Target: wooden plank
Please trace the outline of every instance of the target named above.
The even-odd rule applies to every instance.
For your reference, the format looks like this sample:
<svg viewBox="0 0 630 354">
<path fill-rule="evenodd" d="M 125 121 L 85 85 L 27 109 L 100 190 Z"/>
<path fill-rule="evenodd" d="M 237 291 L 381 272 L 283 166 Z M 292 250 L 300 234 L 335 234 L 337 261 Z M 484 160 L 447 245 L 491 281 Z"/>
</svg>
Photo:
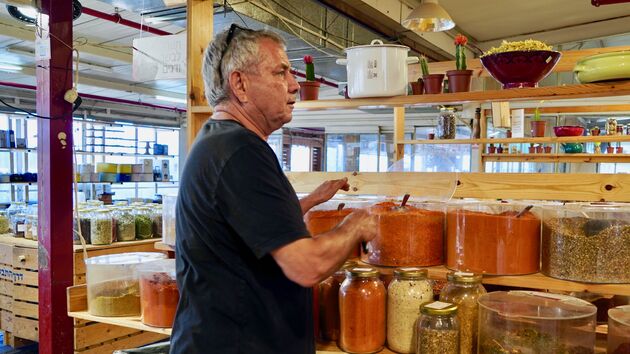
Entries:
<svg viewBox="0 0 630 354">
<path fill-rule="evenodd" d="M 38 249 L 20 247 L 16 246 L 17 247 L 13 247 L 13 259 L 12 263 L 14 268 L 20 268 L 34 270 L 38 270 Z"/>
<path fill-rule="evenodd" d="M 118 338 L 140 333 L 137 329 L 124 327 L 101 323 L 95 323 L 74 329 L 74 347 L 75 351 L 79 351 L 91 346 L 112 340 Z"/>
<path fill-rule="evenodd" d="M 13 286 L 14 286 L 12 282 L 4 280 L 0 280 L 0 294 L 2 295 L 6 295 L 12 297 L 13 295 Z"/>
<path fill-rule="evenodd" d="M 82 351 L 75 351 L 75 354 L 96 354 L 111 353 L 116 350 L 133 348 L 148 344 L 167 338 L 167 336 L 161 334 L 149 332 L 140 332 L 139 334 L 133 335 L 104 343 Z"/>
<path fill-rule="evenodd" d="M 7 236 L 0 236 L 0 264 L 8 265 L 12 265 L 12 257 L 13 259 L 12 249 L 13 245 L 4 242 L 4 238 Z"/>
<path fill-rule="evenodd" d="M 501 154 L 484 154 L 483 157 L 484 161 L 489 162 L 530 162 L 553 163 L 626 163 L 630 162 L 630 154 L 543 154 L 508 154 L 505 153 Z"/>
<path fill-rule="evenodd" d="M 538 137 L 534 138 L 530 137 L 522 138 L 503 138 L 495 139 L 491 138 L 477 139 L 453 139 L 431 140 L 405 140 L 400 143 L 407 144 L 427 144 L 432 145 L 455 144 L 486 144 L 493 143 L 497 144 L 502 143 L 512 144 L 519 143 L 531 143 L 538 144 L 542 143 L 585 142 L 630 142 L 630 135 L 613 135 L 611 136 L 605 135 L 599 136 L 586 136 L 564 137 Z"/>
<path fill-rule="evenodd" d="M 78 275 L 74 275 L 73 279 L 74 283 L 72 284 L 77 285 L 85 284 L 86 282 L 86 274 L 82 274 Z"/>
<path fill-rule="evenodd" d="M 38 286 L 38 272 L 36 271 L 24 270 L 16 269 L 12 272 L 14 272 L 14 284 L 28 285 L 36 287 Z"/>
<path fill-rule="evenodd" d="M 20 317 L 14 316 L 13 321 L 13 336 L 26 339 L 33 341 L 39 341 L 39 324 L 38 320 L 36 320 Z"/>
<path fill-rule="evenodd" d="M 13 307 L 13 298 L 5 295 L 0 295 L 0 309 L 8 311 L 12 311 Z"/>
<path fill-rule="evenodd" d="M 376 98 L 340 99 L 305 101 L 296 102 L 295 109 L 300 110 L 345 109 L 352 109 L 373 107 L 377 108 L 386 107 L 413 106 L 431 106 L 441 104 L 460 104 L 473 102 L 520 101 L 552 100 L 618 96 L 630 94 L 630 81 L 612 82 L 531 88 L 479 91 L 459 93 L 448 93 L 429 95 L 419 95 Z"/>
<path fill-rule="evenodd" d="M 400 161 L 404 156 L 404 144 L 399 143 L 404 140 L 405 118 L 405 111 L 404 107 L 395 107 L 394 110 L 394 161 Z"/>
<path fill-rule="evenodd" d="M 156 242 L 155 245 L 155 249 L 165 251 L 174 252 L 175 250 L 175 248 L 174 247 L 169 245 L 162 242 Z"/>
<path fill-rule="evenodd" d="M 90 315 L 87 311 L 79 311 L 77 312 L 69 311 L 67 316 L 85 320 L 103 323 L 130 328 L 134 328 L 140 330 L 157 333 L 170 336 L 171 334 L 171 328 L 161 328 L 144 325 L 141 321 L 140 316 L 126 317 L 103 317 Z M 73 300 L 73 302 L 77 302 L 80 300 Z"/>
<path fill-rule="evenodd" d="M 31 302 L 36 303 L 38 302 L 38 288 L 36 287 L 21 285 L 14 284 L 12 287 L 12 291 L 14 299 L 18 300 Z"/>
<path fill-rule="evenodd" d="M 212 114 L 213 112 L 213 111 L 212 107 L 205 105 L 207 106 L 193 106 L 189 107 L 191 113 L 207 113 Z"/>
<path fill-rule="evenodd" d="M 2 310 L 0 314 L 0 322 L 2 326 L 2 330 L 9 332 L 13 332 L 13 313 L 9 311 Z"/>
<path fill-rule="evenodd" d="M 146 240 L 142 240 L 119 242 L 115 242 L 109 245 L 94 245 L 90 244 L 85 247 L 89 254 L 89 251 L 106 250 L 120 248 L 125 248 L 133 246 L 146 245 L 151 245 L 160 240 L 161 239 L 148 239 Z M 74 253 L 83 253 L 83 245 L 73 245 Z M 125 251 L 111 252 L 114 253 L 120 253 Z"/>
<path fill-rule="evenodd" d="M 88 250 L 88 257 L 92 257 L 109 254 L 113 254 L 131 252 L 156 252 L 154 244 L 160 239 L 154 239 L 149 242 L 134 243 L 136 242 L 124 243 L 120 243 L 114 247 L 92 249 Z M 85 274 L 86 272 L 83 253 L 77 251 L 74 255 L 74 274 L 76 275 Z"/>
<path fill-rule="evenodd" d="M 33 344 L 35 342 L 30 340 L 22 338 L 17 337 L 11 332 L 5 332 L 4 335 L 4 344 L 16 349 L 29 345 Z"/>
<path fill-rule="evenodd" d="M 573 106 L 545 107 L 540 107 L 539 109 L 540 113 L 544 115 L 576 113 L 594 113 L 592 114 L 601 113 L 626 113 L 630 112 L 630 105 L 625 104 L 623 105 L 595 105 Z M 524 108 L 526 115 L 533 115 L 535 111 L 535 108 Z M 483 110 L 487 116 L 493 115 L 490 109 Z"/>
<path fill-rule="evenodd" d="M 67 304 L 68 312 L 74 312 L 87 311 L 87 289 L 86 285 L 77 285 L 67 288 Z"/>
<path fill-rule="evenodd" d="M 38 308 L 38 304 L 20 301 L 13 301 L 13 313 L 15 316 L 28 317 L 26 318 L 36 319 L 39 317 Z"/>
</svg>

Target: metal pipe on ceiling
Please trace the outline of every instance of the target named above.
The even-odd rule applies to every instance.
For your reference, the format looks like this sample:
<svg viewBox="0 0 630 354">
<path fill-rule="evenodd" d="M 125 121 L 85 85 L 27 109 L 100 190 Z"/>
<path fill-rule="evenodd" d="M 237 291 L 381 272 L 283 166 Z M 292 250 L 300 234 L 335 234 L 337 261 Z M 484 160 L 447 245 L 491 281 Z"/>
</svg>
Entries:
<svg viewBox="0 0 630 354">
<path fill-rule="evenodd" d="M 173 34 L 150 26 L 125 19 L 118 13 L 110 14 L 96 10 L 87 7 L 83 7 L 82 13 L 95 17 L 116 23 L 144 31 L 158 35 L 170 35 Z"/>
</svg>

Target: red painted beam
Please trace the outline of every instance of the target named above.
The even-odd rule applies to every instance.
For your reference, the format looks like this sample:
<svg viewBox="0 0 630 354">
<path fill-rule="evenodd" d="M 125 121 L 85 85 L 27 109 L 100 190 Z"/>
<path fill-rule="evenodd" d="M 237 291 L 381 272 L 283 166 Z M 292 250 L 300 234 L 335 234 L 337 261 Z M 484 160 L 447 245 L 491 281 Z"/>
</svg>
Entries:
<svg viewBox="0 0 630 354">
<path fill-rule="evenodd" d="M 110 14 L 89 8 L 83 6 L 82 13 L 88 15 L 120 24 L 137 29 L 158 35 L 171 35 L 171 33 L 152 27 L 122 18 L 119 13 Z"/>
<path fill-rule="evenodd" d="M 51 58 L 37 61 L 36 75 L 37 79 L 36 103 L 38 115 L 54 118 L 38 120 L 38 195 L 39 243 L 38 262 L 39 324 L 39 353 L 73 353 L 73 320 L 67 316 L 66 288 L 73 285 L 73 268 L 72 211 L 73 207 L 72 188 L 73 165 L 72 160 L 72 105 L 63 99 L 65 92 L 72 87 L 73 58 L 71 49 L 73 40 L 72 27 L 72 0 L 40 0 L 42 12 L 49 15 L 49 36 L 45 39 L 37 39 L 43 43 L 49 43 Z"/>
</svg>

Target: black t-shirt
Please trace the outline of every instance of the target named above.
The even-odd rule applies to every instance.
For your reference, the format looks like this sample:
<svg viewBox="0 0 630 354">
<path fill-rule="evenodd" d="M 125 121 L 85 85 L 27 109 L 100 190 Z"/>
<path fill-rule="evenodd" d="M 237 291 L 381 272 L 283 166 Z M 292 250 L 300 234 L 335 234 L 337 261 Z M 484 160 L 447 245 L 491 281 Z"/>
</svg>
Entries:
<svg viewBox="0 0 630 354">
<path fill-rule="evenodd" d="M 275 249 L 309 235 L 303 220 L 299 202 L 292 187 L 283 172 L 273 151 L 264 140 L 234 121 L 209 121 L 203 127 L 190 152 L 182 174 L 177 205 L 177 230 L 176 253 L 177 281 L 180 291 L 180 299 L 171 339 L 171 354 L 218 353 L 285 353 L 298 354 L 315 352 L 314 343 L 311 290 L 300 286 L 287 278 L 269 253 Z"/>
</svg>

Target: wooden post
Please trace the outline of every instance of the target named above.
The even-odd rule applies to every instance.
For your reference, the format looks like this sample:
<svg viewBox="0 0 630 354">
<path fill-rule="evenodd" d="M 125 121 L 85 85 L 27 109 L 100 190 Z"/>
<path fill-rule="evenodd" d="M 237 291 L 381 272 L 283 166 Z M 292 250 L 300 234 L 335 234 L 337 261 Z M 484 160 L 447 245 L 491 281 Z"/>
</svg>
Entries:
<svg viewBox="0 0 630 354">
<path fill-rule="evenodd" d="M 188 89 L 187 130 L 187 146 L 190 148 L 198 132 L 212 113 L 212 111 L 205 98 L 203 78 L 201 72 L 204 52 L 213 35 L 213 1 L 209 0 L 187 0 L 187 7 L 187 85 Z"/>
<path fill-rule="evenodd" d="M 72 45 L 73 41 L 72 28 L 72 0 L 40 0 L 42 13 L 47 14 L 49 21 L 49 36 L 44 23 L 43 30 L 37 32 L 43 37 L 37 39 L 40 45 L 49 47 L 50 59 L 43 58 L 37 61 L 36 75 L 37 81 L 36 104 L 38 115 L 49 117 L 51 119 L 38 119 L 38 181 L 39 255 L 38 259 L 39 311 L 39 352 L 44 353 L 73 353 L 73 329 L 72 320 L 67 315 L 66 288 L 73 285 L 73 270 L 72 211 L 73 207 L 72 188 L 73 163 L 72 158 L 72 105 L 64 100 L 64 93 L 72 87 Z"/>
<path fill-rule="evenodd" d="M 486 144 L 481 143 L 479 146 L 479 150 L 477 156 L 479 162 L 478 165 L 480 170 L 476 172 L 486 172 L 486 162 L 483 156 L 486 150 Z M 487 138 L 487 117 L 484 110 L 481 110 L 480 127 L 480 138 L 483 139 Z"/>
<path fill-rule="evenodd" d="M 404 158 L 404 144 L 400 144 L 399 142 L 404 140 L 405 116 L 405 107 L 394 107 L 394 162 L 398 161 Z"/>
</svg>

